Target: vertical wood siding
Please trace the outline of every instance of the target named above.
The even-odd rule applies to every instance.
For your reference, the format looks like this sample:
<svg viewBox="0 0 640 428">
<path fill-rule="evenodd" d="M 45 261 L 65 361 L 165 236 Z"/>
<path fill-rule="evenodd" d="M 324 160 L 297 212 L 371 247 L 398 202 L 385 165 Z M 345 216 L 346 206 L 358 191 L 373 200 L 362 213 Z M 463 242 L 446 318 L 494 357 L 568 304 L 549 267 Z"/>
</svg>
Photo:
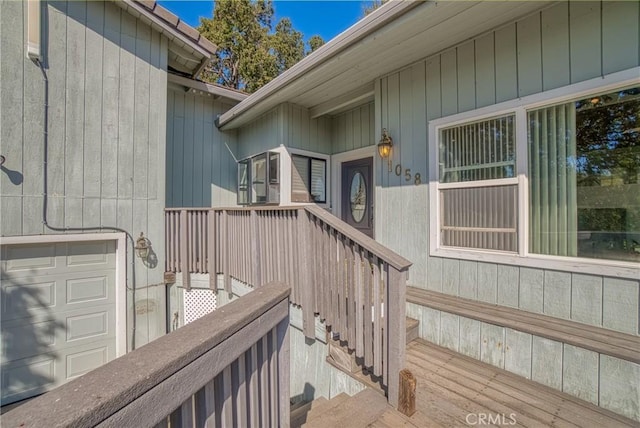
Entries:
<svg viewBox="0 0 640 428">
<path fill-rule="evenodd" d="M 374 103 L 369 103 L 336 115 L 331 118 L 331 154 L 339 153 L 369 146 L 376 144 L 376 134 L 374 128 L 375 124 L 374 111 Z"/>
<path fill-rule="evenodd" d="M 375 131 L 385 126 L 394 140 L 393 161 L 394 171 L 388 173 L 386 165 L 378 164 L 376 195 L 376 239 L 413 262 L 409 283 L 419 287 L 564 318 L 639 335 L 639 306 L 640 284 L 637 279 L 617 279 L 574 272 L 556 272 L 513 266 L 428 257 L 428 209 L 427 171 L 428 121 L 434 119 L 586 80 L 640 65 L 638 44 L 640 39 L 640 4 L 636 2 L 564 2 L 462 44 L 376 81 Z M 457 341 L 461 333 L 454 327 L 459 324 L 448 318 L 439 323 L 440 340 Z M 351 112 L 334 118 L 334 127 L 341 129 Z M 422 185 L 414 185 L 415 173 L 420 173 Z M 399 164 L 403 173 L 397 177 L 394 167 Z M 406 181 L 403 174 L 409 169 L 412 180 Z M 348 137 L 342 150 L 351 149 Z M 496 356 L 483 354 L 485 359 L 492 360 Z"/>
<path fill-rule="evenodd" d="M 233 106 L 213 98 L 185 91 L 181 88 L 170 87 L 167 96 L 167 126 L 166 207 L 189 207 L 234 206 L 236 202 L 237 170 L 235 166 L 236 131 L 224 132 L 219 131 L 214 123 L 215 118 Z"/>
<path fill-rule="evenodd" d="M 331 153 L 331 120 L 325 116 L 314 119 L 310 118 L 308 109 L 292 104 L 281 104 L 246 126 L 238 130 L 238 159 L 249 157 L 283 145 L 287 147 L 328 154 Z"/>
<path fill-rule="evenodd" d="M 326 117 L 321 117 L 314 119 L 310 118 L 308 109 L 292 104 L 286 104 L 283 106 L 286 132 L 284 144 L 290 147 L 305 150 L 327 154 L 331 154 L 331 128 L 330 119 Z"/>
<path fill-rule="evenodd" d="M 135 236 L 141 231 L 150 239 L 158 261 L 164 259 L 164 201 L 166 86 L 168 40 L 110 2 L 51 1 L 47 4 L 43 37 L 44 62 L 49 81 L 48 176 L 48 224 L 60 227 L 116 226 L 127 230 Z M 3 236 L 14 236 L 53 233 L 42 225 L 44 90 L 43 77 L 38 67 L 25 57 L 24 22 L 25 5 L 21 2 L 1 2 L 0 7 L 0 34 L 2 89 L 0 105 L 1 152 L 7 159 L 0 177 L 0 231 Z M 129 317 L 135 311 L 137 315 L 136 346 L 165 333 L 164 286 L 146 286 L 163 283 L 162 265 L 149 269 L 139 262 L 136 267 L 136 298 L 135 309 L 129 294 Z M 12 183 L 9 177 L 22 175 L 23 182 Z"/>
</svg>

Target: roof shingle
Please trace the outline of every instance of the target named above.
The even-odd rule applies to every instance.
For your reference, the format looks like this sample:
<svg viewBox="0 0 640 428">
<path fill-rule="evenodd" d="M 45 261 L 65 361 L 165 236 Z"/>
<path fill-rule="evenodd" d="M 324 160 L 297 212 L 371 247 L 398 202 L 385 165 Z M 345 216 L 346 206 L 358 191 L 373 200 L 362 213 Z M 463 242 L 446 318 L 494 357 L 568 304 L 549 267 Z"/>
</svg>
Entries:
<svg viewBox="0 0 640 428">
<path fill-rule="evenodd" d="M 213 43 L 204 37 L 194 28 L 189 25 L 174 14 L 158 4 L 156 0 L 133 0 L 142 6 L 155 16 L 171 26 L 177 31 L 197 44 L 212 55 L 216 52 L 217 46 Z"/>
</svg>

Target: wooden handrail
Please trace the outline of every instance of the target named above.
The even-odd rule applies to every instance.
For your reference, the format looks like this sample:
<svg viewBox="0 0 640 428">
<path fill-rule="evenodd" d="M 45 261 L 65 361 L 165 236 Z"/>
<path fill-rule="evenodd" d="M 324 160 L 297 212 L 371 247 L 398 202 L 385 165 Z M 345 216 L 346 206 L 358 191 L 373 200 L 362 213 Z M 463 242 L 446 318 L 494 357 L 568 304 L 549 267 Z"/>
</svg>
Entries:
<svg viewBox="0 0 640 428">
<path fill-rule="evenodd" d="M 400 271 L 408 270 L 413 263 L 358 230 L 345 223 L 330 213 L 314 204 L 311 205 L 277 206 L 224 207 L 206 208 L 166 208 L 164 212 L 176 212 L 203 211 L 210 212 L 214 211 L 240 212 L 263 211 L 278 211 L 305 210 L 316 217 L 320 219 L 362 247 L 375 254 L 381 259 L 385 261 Z"/>
<path fill-rule="evenodd" d="M 178 208 L 180 207 L 165 208 L 165 212 L 188 211 L 236 211 L 240 212 L 245 211 L 280 211 L 304 209 L 306 205 L 300 204 L 301 205 L 283 206 L 268 205 L 254 206 L 247 206 L 225 207 L 188 207 Z"/>
<path fill-rule="evenodd" d="M 16 408 L 2 416 L 3 426 L 12 427 L 69 426 L 79 427 L 108 426 L 154 426 L 170 418 L 172 426 L 202 426 L 207 418 L 216 417 L 211 426 L 220 420 L 224 426 L 247 426 L 246 419 L 250 420 L 252 426 L 289 426 L 289 355 L 288 320 L 290 287 L 282 283 L 270 283 L 248 296 L 239 299 L 189 324 L 52 391 Z M 252 397 L 233 397 L 232 390 L 239 387 L 252 391 Z M 238 367 L 232 371 L 232 363 Z"/>
<path fill-rule="evenodd" d="M 405 304 L 406 282 L 411 262 L 315 205 L 298 205 L 285 207 L 260 206 L 254 207 L 166 209 L 167 240 L 167 271 L 182 272 L 184 286 L 189 289 L 189 273 L 210 273 L 211 288 L 217 288 L 217 276 L 222 273 L 225 290 L 232 292 L 232 280 L 240 281 L 255 287 L 273 281 L 283 281 L 291 285 L 291 302 L 302 307 L 304 335 L 315 338 L 315 321 L 316 315 L 355 352 L 387 388 L 389 401 L 396 405 L 399 374 L 404 364 L 405 340 Z"/>
<path fill-rule="evenodd" d="M 345 235 L 348 239 L 352 240 L 362 247 L 374 254 L 380 259 L 388 263 L 396 269 L 400 271 L 407 271 L 413 263 L 373 239 L 334 216 L 330 213 L 316 205 L 308 205 L 303 208 L 311 214 L 324 222 L 339 232 Z"/>
</svg>

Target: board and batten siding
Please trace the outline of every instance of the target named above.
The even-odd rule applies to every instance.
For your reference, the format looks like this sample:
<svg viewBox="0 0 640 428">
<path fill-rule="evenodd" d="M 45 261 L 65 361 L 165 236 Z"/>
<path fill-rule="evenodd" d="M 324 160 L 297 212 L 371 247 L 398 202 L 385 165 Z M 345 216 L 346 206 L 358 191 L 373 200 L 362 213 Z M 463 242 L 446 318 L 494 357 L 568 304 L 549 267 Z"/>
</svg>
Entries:
<svg viewBox="0 0 640 428">
<path fill-rule="evenodd" d="M 185 92 L 183 88 L 170 86 L 167 94 L 166 203 L 167 207 L 191 207 L 236 206 L 237 170 L 234 157 L 236 149 L 236 131 L 223 132 L 218 130 L 214 123 L 217 116 L 230 109 L 232 105 L 210 96 Z"/>
<path fill-rule="evenodd" d="M 328 117 L 323 116 L 313 119 L 310 116 L 308 109 L 292 104 L 283 104 L 285 124 L 287 134 L 285 144 L 288 147 L 326 154 L 331 154 L 331 124 Z"/>
<path fill-rule="evenodd" d="M 111 2 L 49 1 L 42 19 L 45 23 L 42 40 L 44 63 L 49 83 L 48 156 L 48 224 L 59 227 L 115 226 L 127 230 L 135 237 L 142 231 L 150 241 L 157 260 L 164 260 L 164 187 L 168 40 Z M 2 1 L 0 5 L 1 88 L 0 105 L 1 124 L 0 149 L 6 160 L 0 175 L 0 231 L 3 236 L 34 235 L 56 233 L 45 228 L 42 223 L 44 154 L 43 145 L 44 107 L 44 81 L 39 67 L 25 57 L 24 18 L 26 2 Z M 135 345 L 139 346 L 165 333 L 165 303 L 162 264 L 147 268 L 136 258 L 135 307 L 130 291 L 128 298 L 128 319 L 136 318 Z M 130 348 L 133 325 L 129 322 L 128 332 Z"/>
<path fill-rule="evenodd" d="M 308 109 L 288 103 L 284 103 L 274 108 L 249 124 L 238 130 L 238 159 L 250 157 L 281 146 L 326 154 L 331 154 L 331 119 L 324 116 L 311 120 Z"/>
<path fill-rule="evenodd" d="M 281 105 L 276 107 L 237 131 L 238 144 L 237 159 L 243 159 L 258 154 L 277 147 L 284 143 L 285 128 L 284 125 L 284 106 Z"/>
<path fill-rule="evenodd" d="M 331 119 L 331 142 L 332 154 L 340 153 L 369 146 L 376 144 L 374 106 L 373 102 L 366 104 L 335 115 Z"/>
<path fill-rule="evenodd" d="M 400 164 L 403 173 L 399 176 L 378 165 L 375 215 L 376 239 L 413 262 L 409 279 L 411 285 L 445 293 L 569 319 L 633 334 L 639 334 L 639 278 L 616 278 L 462 260 L 429 257 L 428 158 L 428 124 L 431 120 L 594 78 L 640 65 L 639 53 L 640 37 L 640 2 L 563 2 L 454 47 L 380 79 L 375 84 L 375 130 L 386 127 L 394 140 L 393 165 Z M 420 173 L 422 185 L 415 185 L 415 173 Z M 404 178 L 407 171 L 412 175 L 409 181 Z"/>
</svg>

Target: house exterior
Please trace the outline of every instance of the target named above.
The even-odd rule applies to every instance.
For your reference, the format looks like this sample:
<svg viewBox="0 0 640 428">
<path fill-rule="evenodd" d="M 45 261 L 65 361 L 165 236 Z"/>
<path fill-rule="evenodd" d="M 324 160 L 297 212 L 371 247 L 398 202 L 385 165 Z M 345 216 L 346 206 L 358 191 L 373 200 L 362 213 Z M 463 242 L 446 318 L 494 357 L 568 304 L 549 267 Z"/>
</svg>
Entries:
<svg viewBox="0 0 640 428">
<path fill-rule="evenodd" d="M 220 247 L 177 248 L 173 241 L 166 246 L 186 260 L 185 253 L 201 255 L 177 277 L 169 304 L 176 305 L 176 288 L 197 286 L 219 288 L 240 295 L 261 284 L 233 277 L 232 269 L 255 279 L 265 274 L 256 268 L 266 256 L 255 251 L 252 266 L 229 266 L 229 249 L 239 251 L 237 235 L 246 243 L 270 238 L 257 234 L 257 215 L 250 216 L 252 223 L 231 222 L 227 211 L 206 210 L 210 207 L 248 206 L 247 212 L 283 206 L 299 208 L 312 202 L 410 262 L 406 314 L 418 320 L 420 338 L 546 385 L 640 422 L 640 367 L 637 356 L 640 297 L 638 167 L 638 106 L 640 102 L 640 5 L 636 2 L 426 2 L 388 2 L 252 95 L 246 97 L 164 72 L 159 102 L 158 139 L 159 170 L 148 167 L 146 174 L 166 177 L 164 190 L 155 182 L 159 207 L 201 207 L 194 219 L 208 218 L 211 232 Z M 320 316 L 309 321 L 296 305 L 288 309 L 289 334 L 291 350 L 290 396 L 296 401 L 357 391 L 365 386 L 326 363 L 328 339 Z M 151 299 L 165 298 L 161 268 L 149 268 L 140 310 L 131 311 L 138 323 L 149 313 Z M 163 252 L 165 222 L 146 202 L 148 236 L 160 263 L 181 258 Z M 307 276 L 292 285 L 291 302 L 305 301 L 297 287 L 323 285 Z M 137 213 L 121 210 L 116 197 L 115 220 L 133 217 L 131 228 L 138 233 Z M 19 226 L 6 223 L 11 235 L 38 235 L 46 230 L 25 231 L 24 214 Z M 189 277 L 189 272 L 207 272 L 203 267 L 207 250 L 213 271 L 223 277 Z M 3 230 L 11 209 L 24 211 L 25 202 L 6 208 L 3 182 Z M 27 71 L 23 42 L 15 43 L 16 59 Z M 172 323 L 175 307 L 165 314 L 163 305 L 154 316 Z M 564 334 L 550 334 L 550 327 L 530 328 L 530 321 L 564 330 Z M 132 175 L 131 211 L 135 209 L 136 174 Z M 126 12 L 106 3 L 105 7 L 131 19 Z M 609 344 L 625 351 L 613 354 L 606 348 Z M 6 105 L 3 80 L 3 134 Z M 404 275 L 398 293 L 404 302 Z M 313 261 L 297 260 L 306 269 Z M 168 35 L 158 39 L 171 47 Z M 14 189 L 21 202 L 25 194 Z"/>
<path fill-rule="evenodd" d="M 638 2 L 390 2 L 340 35 L 218 118 L 220 130 L 237 132 L 238 203 L 252 205 L 315 202 L 412 262 L 407 285 L 444 295 L 516 310 L 515 314 L 539 314 L 545 322 L 560 319 L 595 328 L 597 334 L 635 338 L 639 334 L 640 252 L 638 181 L 638 116 L 640 77 Z M 406 314 L 420 320 L 421 338 L 571 394 L 640 421 L 640 368 L 637 361 L 614 357 L 602 350 L 571 344 L 509 325 L 498 325 L 408 300 Z M 390 158 L 380 159 L 376 145 L 383 140 L 383 129 L 394 140 Z"/>
<path fill-rule="evenodd" d="M 164 207 L 175 199 L 165 199 L 168 179 L 174 171 L 171 150 L 167 158 L 167 115 L 173 117 L 173 99 L 202 97 L 199 106 L 220 113 L 245 95 L 194 81 L 217 48 L 170 12 L 152 2 L 120 1 L 55 1 L 1 2 L 1 120 L 0 229 L 2 248 L 2 405 L 38 394 L 78 376 L 160 336 L 167 332 L 166 295 L 164 276 Z M 134 248 L 142 232 L 151 248 L 143 259 Z M 192 121 L 185 132 L 202 136 L 205 123 Z M 210 188 L 219 180 L 208 176 Z M 216 130 L 211 119 L 208 131 Z M 210 204 L 211 189 L 205 203 Z"/>
</svg>

